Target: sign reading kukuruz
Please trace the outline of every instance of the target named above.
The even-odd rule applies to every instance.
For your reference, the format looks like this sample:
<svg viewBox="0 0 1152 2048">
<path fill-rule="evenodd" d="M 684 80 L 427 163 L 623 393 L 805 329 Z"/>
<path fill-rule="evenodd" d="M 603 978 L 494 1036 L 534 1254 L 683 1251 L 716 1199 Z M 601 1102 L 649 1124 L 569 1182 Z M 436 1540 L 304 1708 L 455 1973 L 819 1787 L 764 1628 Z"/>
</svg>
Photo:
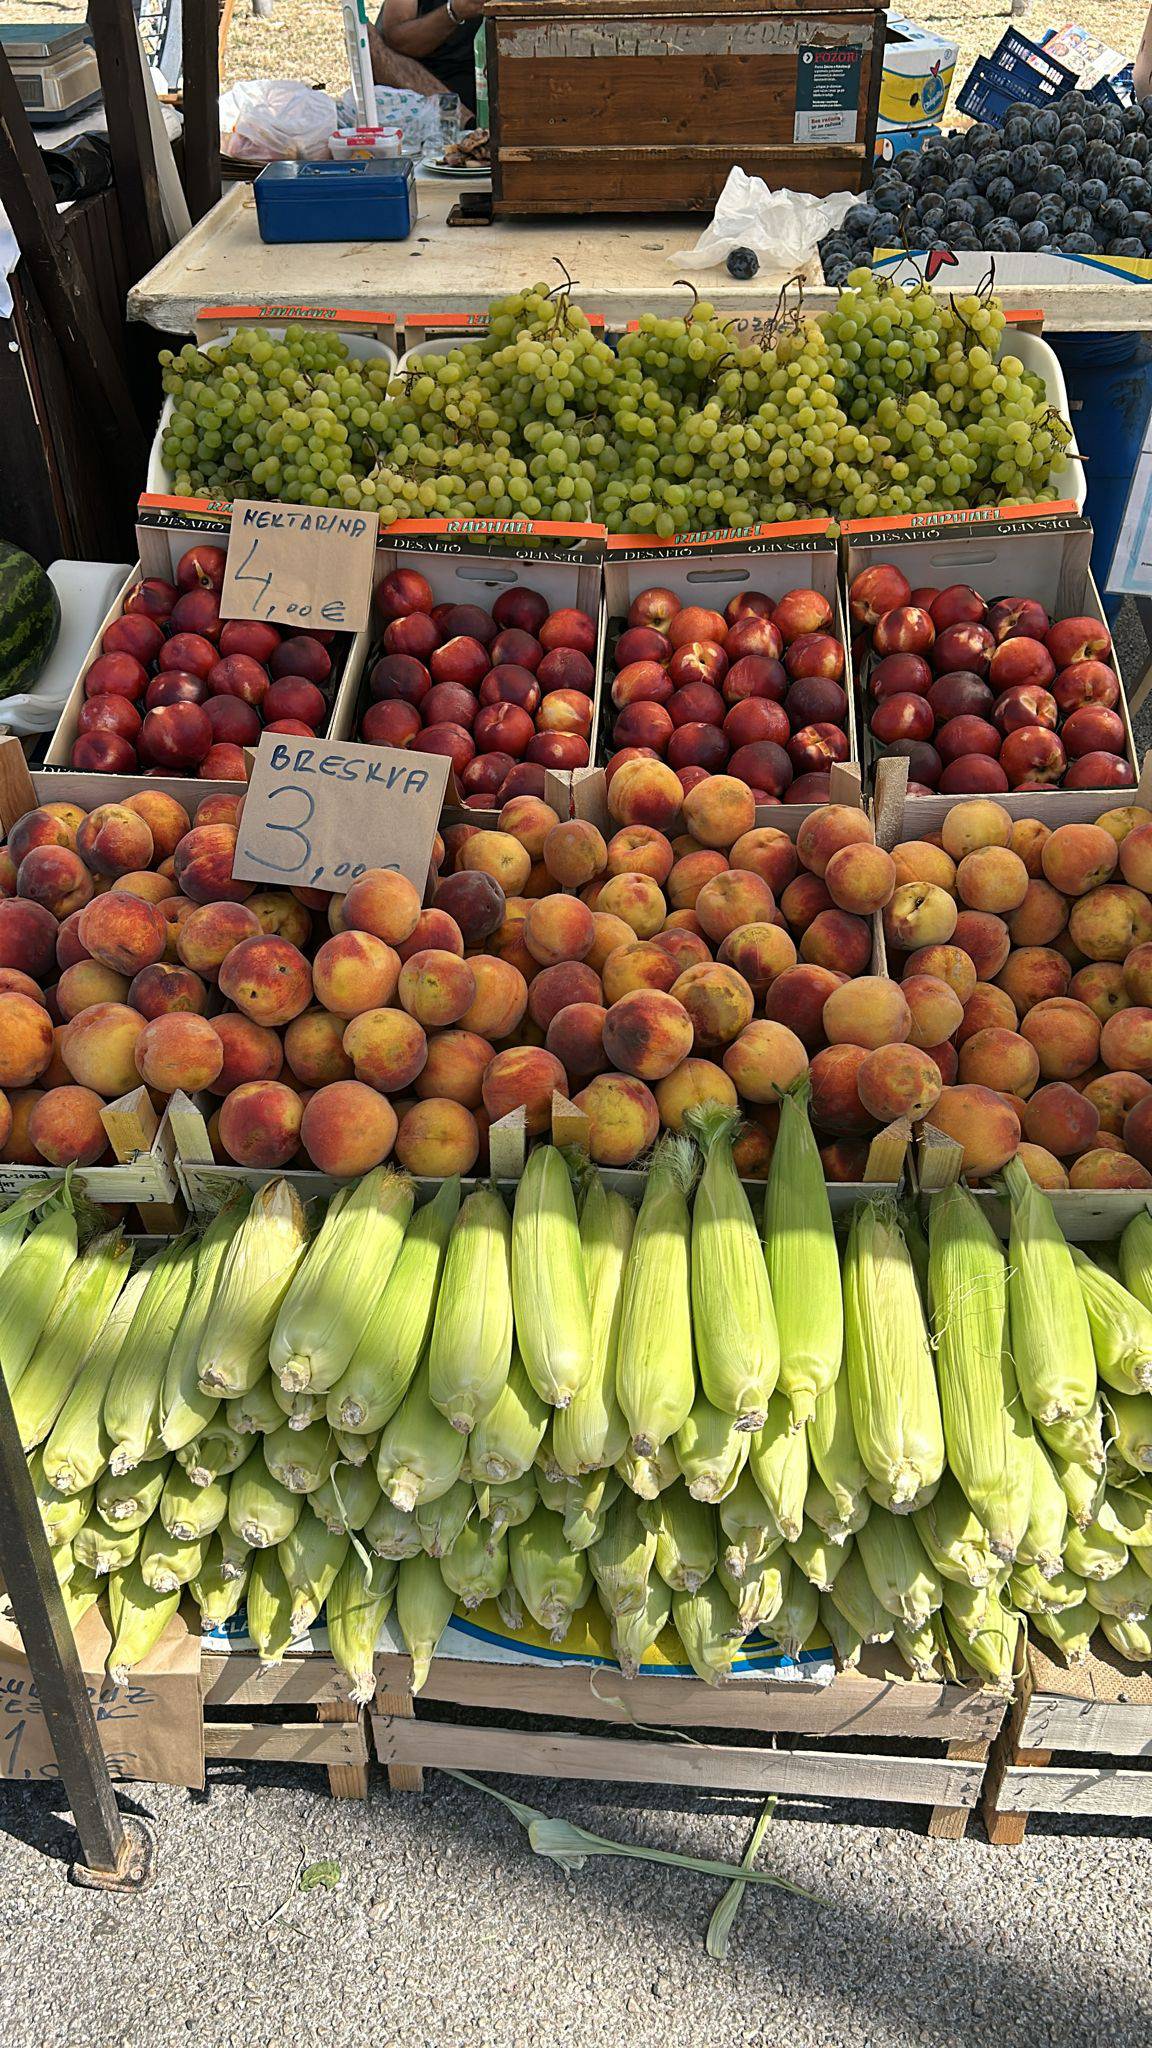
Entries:
<svg viewBox="0 0 1152 2048">
<path fill-rule="evenodd" d="M 292 625 L 300 629 L 358 631 L 368 623 L 378 522 L 374 515 L 358 510 L 237 500 L 233 507 L 221 606 L 222 617 Z"/>
<path fill-rule="evenodd" d="M 450 767 L 447 757 L 333 741 L 308 741 L 265 733 L 259 742 L 242 812 L 232 872 L 242 881 L 345 893 L 368 868 L 392 869 L 404 875 L 423 894 Z"/>
</svg>

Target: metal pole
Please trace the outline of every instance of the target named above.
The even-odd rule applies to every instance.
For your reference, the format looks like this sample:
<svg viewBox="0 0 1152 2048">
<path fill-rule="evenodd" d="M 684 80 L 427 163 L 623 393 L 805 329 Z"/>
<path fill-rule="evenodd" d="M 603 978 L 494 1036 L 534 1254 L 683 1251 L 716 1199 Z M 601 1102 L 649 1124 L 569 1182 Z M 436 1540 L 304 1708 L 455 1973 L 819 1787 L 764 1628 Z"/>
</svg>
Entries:
<svg viewBox="0 0 1152 2048">
<path fill-rule="evenodd" d="M 0 1566 L 37 1691 L 85 1861 L 72 1867 L 74 1881 L 107 1890 L 134 1891 L 145 1887 L 152 1875 L 152 1836 L 144 1823 L 120 1813 L 97 1732 L 97 1726 L 17 1429 L 8 1386 L 0 1372 Z"/>
</svg>

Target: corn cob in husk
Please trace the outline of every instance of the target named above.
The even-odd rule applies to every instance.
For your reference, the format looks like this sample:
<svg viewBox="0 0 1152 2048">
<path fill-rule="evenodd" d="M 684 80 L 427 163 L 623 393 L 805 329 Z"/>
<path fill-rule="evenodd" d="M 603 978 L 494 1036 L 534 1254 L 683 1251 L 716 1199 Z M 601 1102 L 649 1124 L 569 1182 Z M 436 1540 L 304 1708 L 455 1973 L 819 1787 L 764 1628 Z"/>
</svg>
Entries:
<svg viewBox="0 0 1152 2048">
<path fill-rule="evenodd" d="M 1102 1380 L 1124 1394 L 1152 1390 L 1152 1312 L 1106 1269 L 1075 1246 L 1069 1248 L 1089 1323 L 1097 1371 Z"/>
<path fill-rule="evenodd" d="M 415 1514 L 422 1547 L 427 1555 L 439 1560 L 452 1545 L 467 1521 L 475 1512 L 475 1496 L 471 1483 L 461 1478 L 449 1490 L 432 1501 L 418 1505 Z"/>
<path fill-rule="evenodd" d="M 769 1631 L 786 1598 L 793 1567 L 783 1547 L 780 1551 L 769 1558 L 752 1560 L 745 1571 L 733 1569 L 726 1555 L 719 1558 L 716 1570 L 716 1576 L 735 1609 L 736 1619 L 732 1633 L 739 1642 L 755 1630 Z"/>
<path fill-rule="evenodd" d="M 943 1426 L 929 1339 L 911 1258 L 892 1203 L 863 1203 L 855 1211 L 844 1264 L 845 1358 L 855 1440 L 872 1481 L 872 1497 L 895 1513 L 911 1513 L 939 1479 L 944 1466 Z"/>
<path fill-rule="evenodd" d="M 418 1553 L 422 1547 L 420 1533 L 413 1512 L 398 1509 L 383 1495 L 365 1524 L 363 1533 L 365 1542 L 376 1555 L 386 1560 L 395 1562 Z"/>
<path fill-rule="evenodd" d="M 753 1215 L 732 1157 L 732 1140 L 740 1122 L 740 1112 L 715 1104 L 692 1108 L 684 1120 L 703 1151 L 704 1165 L 694 1199 L 691 1228 L 691 1313 L 697 1366 L 703 1391 L 714 1407 L 732 1416 L 737 1427 L 749 1432 L 762 1428 L 780 1372 L 780 1351 L 768 1269 Z"/>
<path fill-rule="evenodd" d="M 750 1447 L 750 1433 L 738 1428 L 736 1418 L 715 1408 L 701 1391 L 697 1395 L 689 1415 L 677 1434 L 674 1443 L 676 1459 L 689 1493 L 700 1502 L 717 1503 L 727 1497 L 736 1486 L 745 1467 Z"/>
<path fill-rule="evenodd" d="M 124 1685 L 130 1671 L 140 1664 L 156 1645 L 180 1606 L 181 1588 L 164 1590 L 151 1585 L 144 1576 L 141 1564 L 135 1563 L 118 1575 L 114 1637 L 107 1661 L 107 1670 L 114 1683 Z"/>
<path fill-rule="evenodd" d="M 95 1499 L 100 1513 L 109 1524 L 121 1530 L 142 1529 L 150 1520 L 158 1505 L 169 1474 L 171 1460 L 165 1457 L 138 1467 L 123 1475 L 106 1472 L 97 1485 Z"/>
<path fill-rule="evenodd" d="M 374 1465 L 353 1466 L 339 1459 L 332 1466 L 326 1479 L 309 1494 L 309 1504 L 330 1530 L 362 1530 L 373 1514 L 381 1498 L 381 1491 Z"/>
<path fill-rule="evenodd" d="M 815 1585 L 799 1569 L 791 1568 L 785 1575 L 783 1599 L 766 1631 L 778 1645 L 783 1655 L 795 1662 L 799 1661 L 806 1646 L 818 1623 L 819 1611 L 819 1594 Z"/>
<path fill-rule="evenodd" d="M 803 1526 L 804 1506 L 809 1477 L 807 1433 L 791 1428 L 789 1406 L 783 1394 L 775 1394 L 769 1401 L 765 1426 L 752 1437 L 749 1458 L 749 1470 L 768 1506 L 777 1528 L 786 1541 L 798 1540 Z"/>
<path fill-rule="evenodd" d="M 643 1606 L 626 1614 L 614 1616 L 611 1623 L 612 1644 L 623 1678 L 630 1680 L 637 1677 L 644 1659 L 670 1621 L 673 1595 L 658 1575 L 653 1574 L 649 1581 Z"/>
<path fill-rule="evenodd" d="M 270 1435 L 280 1428 L 285 1420 L 284 1413 L 276 1398 L 276 1382 L 271 1372 L 267 1372 L 243 1394 L 232 1398 L 224 1404 L 224 1417 L 228 1427 L 237 1435 Z"/>
<path fill-rule="evenodd" d="M 517 1188 L 511 1232 L 511 1280 L 517 1335 L 527 1373 L 541 1399 L 557 1409 L 566 1409 L 585 1384 L 592 1369 L 592 1339 L 585 1267 L 571 1179 L 562 1155 L 553 1145 L 540 1145 L 530 1153 Z"/>
<path fill-rule="evenodd" d="M 221 1628 L 236 1614 L 244 1600 L 251 1562 L 247 1558 L 241 1568 L 230 1571 L 226 1570 L 226 1555 L 219 1536 L 213 1536 L 209 1543 L 201 1570 L 190 1583 L 190 1590 L 200 1612 L 202 1632 L 208 1633 Z"/>
<path fill-rule="evenodd" d="M 162 1395 L 169 1353 L 189 1296 L 195 1269 L 196 1241 L 190 1233 L 172 1241 L 150 1264 L 149 1283 L 140 1298 L 111 1375 L 104 1402 L 103 1424 L 112 1444 L 110 1467 L 121 1474 L 164 1450 L 159 1436 Z"/>
<path fill-rule="evenodd" d="M 1092 1610 L 1108 1643 L 1123 1657 L 1134 1663 L 1141 1664 L 1152 1662 L 1152 1631 L 1147 1622 L 1138 1620 L 1125 1620 L 1107 1613 L 1098 1614 Z"/>
<path fill-rule="evenodd" d="M 696 1393 L 691 1320 L 691 1230 L 687 1199 L 695 1166 L 695 1151 L 689 1140 L 665 1138 L 658 1148 L 649 1170 L 626 1271 L 618 1350 L 617 1393 L 630 1433 L 629 1451 L 638 1459 L 652 1462 L 688 1419 Z"/>
<path fill-rule="evenodd" d="M 542 1444 L 553 1412 L 533 1387 L 518 1348 L 514 1344 L 507 1379 L 490 1408 L 480 1415 L 468 1438 L 467 1463 L 473 1480 L 502 1482 L 522 1477 L 531 1467 Z"/>
<path fill-rule="evenodd" d="M 428 1357 L 428 1398 L 457 1432 L 467 1435 L 497 1399 L 508 1378 L 512 1358 L 513 1326 L 511 1253 L 513 1226 L 502 1198 L 496 1188 L 484 1188 L 469 1196 L 461 1207 L 450 1234 Z"/>
<path fill-rule="evenodd" d="M 931 1562 L 941 1576 L 976 1587 L 989 1585 L 998 1577 L 1003 1563 L 992 1548 L 988 1531 L 973 1510 L 950 1471 L 946 1472 L 932 1501 L 915 1513 L 913 1523 Z"/>
<path fill-rule="evenodd" d="M 373 1558 L 367 1567 L 351 1548 L 326 1597 L 326 1621 L 330 1650 L 335 1662 L 348 1681 L 349 1698 L 360 1706 L 370 1703 L 375 1694 L 374 1657 L 380 1633 L 394 1605 L 397 1570 L 396 1564 Z"/>
<path fill-rule="evenodd" d="M 72 1548 L 76 1562 L 101 1577 L 124 1569 L 133 1562 L 141 1546 L 142 1529 L 120 1530 L 105 1522 L 94 1507 L 72 1541 Z"/>
<path fill-rule="evenodd" d="M 324 1221 L 292 1277 L 269 1342 L 269 1364 L 283 1387 L 294 1392 L 307 1388 L 326 1394 L 346 1372 L 365 1327 L 378 1290 L 385 1286 L 396 1261 L 413 1206 L 413 1186 L 407 1176 L 380 1165 L 331 1199 Z"/>
<path fill-rule="evenodd" d="M 712 1508 L 694 1499 L 680 1482 L 661 1495 L 655 1503 L 642 1503 L 638 1512 L 642 1523 L 656 1538 L 654 1563 L 656 1571 L 672 1591 L 695 1592 L 715 1570 L 718 1553 L 716 1516 Z"/>
<path fill-rule="evenodd" d="M 718 1577 L 714 1575 L 694 1593 L 676 1592 L 672 1595 L 673 1622 L 684 1652 L 696 1675 L 709 1685 L 719 1685 L 730 1677 L 742 1634 L 735 1609 Z"/>
<path fill-rule="evenodd" d="M 275 1548 L 261 1548 L 252 1558 L 246 1596 L 246 1610 L 248 1631 L 264 1667 L 280 1663 L 292 1643 L 291 1616 L 291 1595 Z"/>
<path fill-rule="evenodd" d="M 197 1437 L 176 1452 L 176 1461 L 186 1472 L 194 1485 L 205 1487 L 236 1472 L 250 1459 L 256 1446 L 253 1434 L 242 1434 L 233 1429 L 227 1419 L 227 1407 L 222 1405 Z"/>
<path fill-rule="evenodd" d="M 77 1228 L 71 1191 L 68 1179 L 41 1202 L 40 1214 L 15 1247 L 3 1270 L 3 1285 L 0 1289 L 0 1365 L 10 1392 L 14 1392 L 44 1332 L 52 1307 L 77 1257 Z"/>
<path fill-rule="evenodd" d="M 93 1489 L 86 1489 L 81 1495 L 63 1496 L 49 1484 L 45 1476 L 42 1455 L 35 1451 L 27 1460 L 28 1471 L 49 1545 L 55 1549 L 71 1544 L 87 1519 L 95 1498 Z"/>
<path fill-rule="evenodd" d="M 635 1214 L 623 1196 L 608 1192 L 597 1169 L 591 1167 L 585 1177 L 580 1222 L 580 1237 L 589 1313 L 589 1369 L 568 1406 L 553 1412 L 552 1442 L 559 1467 L 573 1477 L 614 1464 L 627 1452 L 628 1428 L 616 1392 L 619 1336 L 624 1294 L 624 1279 L 635 1226 Z"/>
<path fill-rule="evenodd" d="M 144 1531 L 138 1558 L 139 1567 L 144 1583 L 157 1592 L 177 1591 L 194 1579 L 203 1567 L 207 1555 L 209 1538 L 204 1536 L 187 1543 L 169 1536 L 156 1515 Z"/>
<path fill-rule="evenodd" d="M 547 1630 L 555 1643 L 563 1642 L 574 1614 L 586 1601 L 591 1583 L 588 1566 L 592 1553 L 572 1552 L 565 1544 L 561 1520 L 540 1504 L 527 1520 L 510 1528 L 508 1540 L 510 1575 L 521 1600 L 539 1627 Z M 610 1514 L 623 1506 L 623 1495 Z"/>
<path fill-rule="evenodd" d="M 490 1542 L 479 1519 L 475 1517 L 463 1525 L 451 1547 L 440 1559 L 440 1569 L 446 1584 L 465 1608 L 471 1610 L 490 1599 L 497 1599 L 504 1589 L 509 1573 L 508 1542 L 503 1532 L 494 1542 Z"/>
<path fill-rule="evenodd" d="M 303 1497 L 288 1490 L 269 1471 L 260 1443 L 242 1466 L 232 1477 L 229 1489 L 228 1522 L 235 1536 L 251 1550 L 273 1549 L 291 1533 L 301 1512 Z"/>
<path fill-rule="evenodd" d="M 104 1396 L 122 1343 L 149 1280 L 146 1267 L 128 1278 L 91 1350 L 87 1361 L 68 1395 L 43 1448 L 43 1462 L 46 1479 L 59 1492 L 72 1494 L 93 1485 L 106 1469 L 112 1445 L 102 1423 Z"/>
<path fill-rule="evenodd" d="M 868 1490 L 869 1472 L 860 1455 L 854 1431 L 847 1371 L 844 1365 L 816 1397 L 806 1432 L 812 1464 L 833 1505 L 828 1534 L 852 1534 L 870 1510 L 871 1500 Z"/>
<path fill-rule="evenodd" d="M 460 1208 L 460 1179 L 456 1175 L 447 1180 L 432 1201 L 415 1211 L 387 1283 L 376 1302 L 344 1374 L 327 1394 L 326 1413 L 332 1428 L 366 1434 L 377 1432 L 399 1407 L 409 1387 L 431 1336 L 449 1238 Z"/>
<path fill-rule="evenodd" d="M 843 1305 L 840 1266 L 822 1163 L 809 1118 L 810 1085 L 806 1078 L 787 1091 L 781 1100 L 779 1124 L 765 1190 L 763 1222 L 764 1253 L 771 1288 L 779 1346 L 779 1388 L 790 1404 L 793 1428 L 810 1421 L 818 1402 L 840 1373 L 843 1348 Z"/>
<path fill-rule="evenodd" d="M 805 1520 L 799 1537 L 786 1545 L 787 1552 L 793 1563 L 818 1591 L 829 1593 L 848 1554 L 846 1544 L 829 1541 L 817 1526 Z"/>
<path fill-rule="evenodd" d="M 865 1644 L 886 1642 L 892 1640 L 895 1622 L 890 1610 L 877 1598 L 867 1573 L 858 1547 L 852 1546 L 828 1598 Z"/>
<path fill-rule="evenodd" d="M 1152 1612 L 1152 1576 L 1146 1572 L 1135 1554 L 1131 1554 L 1121 1570 L 1105 1580 L 1091 1579 L 1083 1582 L 1084 1596 L 1097 1612 L 1110 1614 L 1121 1620 L 1144 1622 Z"/>
<path fill-rule="evenodd" d="M 395 1590 L 395 1609 L 397 1624 L 412 1661 L 411 1690 L 415 1696 L 426 1682 L 434 1654 L 451 1618 L 455 1602 L 452 1590 L 445 1582 L 436 1561 L 422 1554 L 402 1561 L 398 1568 Z"/>
<path fill-rule="evenodd" d="M 863 1638 L 851 1621 L 837 1606 L 831 1597 L 822 1594 L 819 1603 L 819 1623 L 831 1641 L 838 1668 L 842 1671 L 858 1667 L 863 1647 Z"/>
<path fill-rule="evenodd" d="M 204 1391 L 228 1399 L 247 1392 L 267 1371 L 269 1346 L 279 1311 L 306 1250 L 307 1234 L 303 1208 L 292 1186 L 282 1179 L 260 1188 L 223 1261 L 200 1341 L 197 1382 Z"/>
<path fill-rule="evenodd" d="M 1091 1639 L 1100 1618 L 1086 1599 L 1078 1605 L 1054 1611 L 1038 1612 L 1029 1617 L 1029 1626 L 1061 1653 L 1067 1666 L 1074 1667 L 1085 1664 L 1091 1652 Z"/>
<path fill-rule="evenodd" d="M 609 1617 L 635 1610 L 643 1606 L 645 1590 L 656 1560 L 657 1536 L 641 1515 L 637 1503 L 626 1493 L 621 1493 L 608 1512 L 603 1533 L 587 1554 L 587 1562 L 598 1589 L 602 1606 Z"/>
<path fill-rule="evenodd" d="M 566 1480 L 564 1501 L 561 1509 L 565 1538 L 574 1550 L 585 1550 L 601 1536 L 607 1511 L 622 1490 L 622 1482 L 615 1471 L 609 1469 L 586 1474 L 579 1478 Z"/>
<path fill-rule="evenodd" d="M 167 1474 L 158 1502 L 158 1512 L 161 1523 L 169 1535 L 178 1541 L 189 1542 L 215 1533 L 227 1516 L 229 1493 L 228 1484 L 218 1480 L 203 1488 L 195 1486 L 178 1463 L 173 1463 Z"/>
<path fill-rule="evenodd" d="M 1003 1170 L 1010 1203 L 1009 1274 L 1009 1318 L 1012 1358 L 1020 1390 L 1029 1412 L 1040 1423 L 1089 1415 L 1096 1397 L 1097 1375 L 1091 1328 L 1070 1250 L 1059 1227 L 1048 1196 L 1034 1184 L 1020 1160 L 1012 1159 Z"/>
<path fill-rule="evenodd" d="M 1152 1472 L 1152 1394 L 1123 1395 L 1114 1391 L 1107 1398 L 1114 1428 L 1114 1450 L 1125 1465 L 1140 1473 Z"/>
<path fill-rule="evenodd" d="M 167 1449 L 175 1452 L 194 1440 L 213 1418 L 220 1401 L 217 1395 L 201 1391 L 199 1384 L 200 1349 L 209 1313 L 224 1262 L 247 1215 L 251 1199 L 245 1190 L 237 1190 L 225 1201 L 210 1222 L 198 1244 L 193 1279 L 181 1321 L 174 1336 L 167 1363 L 160 1401 L 160 1435 Z"/>
<path fill-rule="evenodd" d="M 430 1399 L 429 1366 L 422 1364 L 401 1406 L 382 1428 L 377 1453 L 377 1475 L 384 1493 L 399 1508 L 410 1509 L 445 1494 L 461 1475 L 466 1452 L 466 1440 Z"/>
<path fill-rule="evenodd" d="M 13 1391 L 12 1404 L 22 1447 L 27 1452 L 46 1440 L 89 1359 L 127 1277 L 132 1254 L 118 1230 L 94 1240 L 72 1263 L 51 1307 L 38 1342 Z"/>
<path fill-rule="evenodd" d="M 291 1629 L 294 1640 L 306 1634 L 318 1617 L 328 1593 L 351 1547 L 346 1532 L 331 1533 L 306 1502 L 293 1528 L 277 1547 L 277 1554 L 291 1597 Z"/>
<path fill-rule="evenodd" d="M 263 1449 L 269 1471 L 291 1492 L 306 1494 L 313 1492 L 327 1477 L 335 1460 L 336 1451 L 327 1422 L 321 1419 L 303 1430 L 295 1430 L 287 1423 L 263 1438 Z"/>
<path fill-rule="evenodd" d="M 942 1580 L 927 1555 L 909 1518 L 875 1510 L 855 1538 L 867 1578 L 879 1602 L 897 1619 L 910 1628 L 924 1624 L 942 1603 L 944 1586 L 952 1582 Z"/>
</svg>

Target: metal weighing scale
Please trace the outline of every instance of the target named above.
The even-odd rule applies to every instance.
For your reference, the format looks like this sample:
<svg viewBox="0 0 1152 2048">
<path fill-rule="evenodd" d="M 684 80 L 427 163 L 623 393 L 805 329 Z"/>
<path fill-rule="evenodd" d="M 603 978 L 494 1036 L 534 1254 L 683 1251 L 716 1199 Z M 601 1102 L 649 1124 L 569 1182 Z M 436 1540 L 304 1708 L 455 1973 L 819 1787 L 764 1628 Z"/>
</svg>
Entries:
<svg viewBox="0 0 1152 2048">
<path fill-rule="evenodd" d="M 60 22 L 40 24 L 0 24 L 0 43 L 11 65 L 24 108 L 33 126 L 60 125 L 101 101 L 101 91 L 97 59 L 86 26 Z"/>
</svg>

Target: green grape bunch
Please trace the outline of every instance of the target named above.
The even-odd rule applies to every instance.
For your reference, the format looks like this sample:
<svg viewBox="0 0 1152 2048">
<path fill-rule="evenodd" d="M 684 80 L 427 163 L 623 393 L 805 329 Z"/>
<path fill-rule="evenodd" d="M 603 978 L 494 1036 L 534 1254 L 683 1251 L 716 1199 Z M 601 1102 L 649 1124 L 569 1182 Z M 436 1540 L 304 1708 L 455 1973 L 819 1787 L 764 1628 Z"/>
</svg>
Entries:
<svg viewBox="0 0 1152 2048">
<path fill-rule="evenodd" d="M 173 405 L 163 433 L 163 457 L 179 495 L 241 496 L 375 511 L 383 526 L 422 515 L 600 522 L 615 533 L 679 534 L 811 517 L 842 519 L 1053 500 L 1072 431 L 1049 407 L 1043 381 L 1004 347 L 1005 318 L 995 299 L 977 294 L 949 299 L 860 270 L 851 274 L 829 313 L 807 319 L 801 307 L 781 314 L 755 343 L 738 346 L 712 306 L 695 298 L 686 318 L 646 315 L 613 348 L 569 297 L 538 284 L 493 303 L 487 331 L 443 353 L 416 357 L 395 377 L 386 358 L 353 359 L 339 336 L 312 325 L 287 326 L 281 337 L 247 326 L 222 343 L 162 352 L 163 383 Z"/>
</svg>

